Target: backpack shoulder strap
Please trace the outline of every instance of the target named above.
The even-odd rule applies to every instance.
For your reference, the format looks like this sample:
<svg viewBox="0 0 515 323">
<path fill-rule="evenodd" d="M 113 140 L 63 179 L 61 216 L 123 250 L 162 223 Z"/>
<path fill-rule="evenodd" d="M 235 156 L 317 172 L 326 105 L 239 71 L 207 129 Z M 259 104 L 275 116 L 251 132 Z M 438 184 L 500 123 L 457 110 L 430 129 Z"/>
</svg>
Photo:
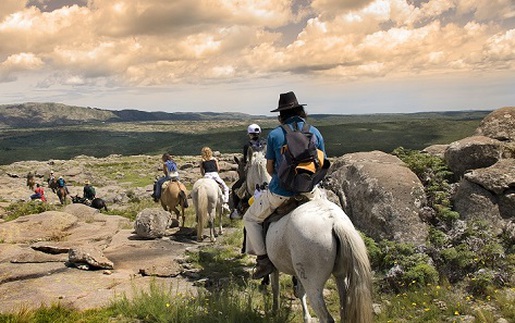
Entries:
<svg viewBox="0 0 515 323">
<path fill-rule="evenodd" d="M 286 124 L 282 124 L 281 127 L 285 132 L 286 133 L 290 133 L 294 131 Z"/>
<path fill-rule="evenodd" d="M 307 122 L 304 122 L 302 130 L 303 133 L 305 133 L 309 132 L 310 126 Z"/>
</svg>

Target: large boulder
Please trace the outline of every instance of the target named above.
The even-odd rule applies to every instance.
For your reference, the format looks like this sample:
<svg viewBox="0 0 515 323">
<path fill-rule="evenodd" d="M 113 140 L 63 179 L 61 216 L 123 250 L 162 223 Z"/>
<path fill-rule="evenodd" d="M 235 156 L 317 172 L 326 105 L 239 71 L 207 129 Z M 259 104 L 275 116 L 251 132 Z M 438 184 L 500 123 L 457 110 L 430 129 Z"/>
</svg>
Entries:
<svg viewBox="0 0 515 323">
<path fill-rule="evenodd" d="M 172 219 L 170 213 L 162 209 L 154 208 L 148 208 L 150 209 L 145 209 L 138 213 L 134 224 L 134 228 L 137 236 L 141 238 L 148 239 L 162 238 L 166 233 L 166 229 L 170 226 Z"/>
<path fill-rule="evenodd" d="M 515 159 L 503 159 L 488 168 L 476 169 L 466 174 L 460 184 L 455 197 L 455 209 L 461 214 L 463 219 L 471 219 L 486 220 L 493 223 L 498 228 L 502 223 L 502 219 L 509 219 L 515 217 Z"/>
<path fill-rule="evenodd" d="M 479 126 L 476 131 L 477 135 L 485 136 L 502 141 L 515 141 L 515 107 L 504 107 L 496 110 L 487 115 L 481 122 Z"/>
<path fill-rule="evenodd" d="M 397 157 L 380 151 L 347 154 L 334 160 L 329 173 L 332 182 L 331 189 L 340 197 L 340 201 L 345 211 L 358 229 L 377 241 L 384 239 L 394 240 L 400 242 L 409 242 L 418 245 L 424 244 L 428 233 L 428 225 L 422 221 L 419 215 L 421 209 L 426 203 L 424 188 L 417 176 Z"/>
<path fill-rule="evenodd" d="M 454 142 L 449 145 L 444 154 L 444 158 L 447 165 L 454 173 L 458 178 L 462 176 L 469 170 L 488 167 L 496 163 L 501 157 L 502 146 L 498 140 L 483 136 L 472 136 Z"/>
</svg>

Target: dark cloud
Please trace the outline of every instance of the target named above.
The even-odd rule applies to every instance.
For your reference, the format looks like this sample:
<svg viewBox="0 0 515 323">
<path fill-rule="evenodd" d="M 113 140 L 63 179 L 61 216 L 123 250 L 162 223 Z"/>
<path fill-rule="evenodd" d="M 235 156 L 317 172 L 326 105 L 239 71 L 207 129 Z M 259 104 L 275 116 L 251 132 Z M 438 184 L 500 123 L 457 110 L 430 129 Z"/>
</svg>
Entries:
<svg viewBox="0 0 515 323">
<path fill-rule="evenodd" d="M 82 6 L 87 6 L 87 0 L 28 0 L 26 6 L 28 7 L 33 6 L 37 7 L 40 11 L 45 12 L 50 12 L 59 9 L 63 7 L 75 5 Z"/>
</svg>

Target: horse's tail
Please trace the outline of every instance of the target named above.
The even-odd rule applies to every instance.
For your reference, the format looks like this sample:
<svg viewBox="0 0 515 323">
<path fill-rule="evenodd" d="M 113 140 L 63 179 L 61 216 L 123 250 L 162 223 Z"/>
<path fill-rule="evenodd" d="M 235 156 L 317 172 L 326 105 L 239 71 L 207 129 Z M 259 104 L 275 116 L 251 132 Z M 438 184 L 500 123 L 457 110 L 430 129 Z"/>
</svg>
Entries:
<svg viewBox="0 0 515 323">
<path fill-rule="evenodd" d="M 341 316 L 343 322 L 362 323 L 369 323 L 373 321 L 372 302 L 372 278 L 371 269 L 366 247 L 361 237 L 351 224 L 341 221 L 336 221 L 333 227 L 333 231 L 339 241 L 339 245 L 336 264 L 335 275 L 340 282 L 339 285 Z M 345 288 L 344 278 L 348 280 Z"/>
</svg>

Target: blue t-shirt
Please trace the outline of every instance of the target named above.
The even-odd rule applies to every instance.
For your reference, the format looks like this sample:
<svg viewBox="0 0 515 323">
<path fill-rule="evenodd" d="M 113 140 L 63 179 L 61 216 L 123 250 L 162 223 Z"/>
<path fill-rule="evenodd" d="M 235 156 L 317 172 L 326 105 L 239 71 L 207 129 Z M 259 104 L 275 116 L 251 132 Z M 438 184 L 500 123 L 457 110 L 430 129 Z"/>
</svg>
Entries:
<svg viewBox="0 0 515 323">
<path fill-rule="evenodd" d="M 171 175 L 169 174 L 177 171 L 177 166 L 175 162 L 171 160 L 167 160 L 165 163 L 168 171 L 168 175 Z"/>
<path fill-rule="evenodd" d="M 281 149 L 286 143 L 284 130 L 279 125 L 268 134 L 267 143 L 266 160 L 274 160 L 274 172 L 272 176 L 271 181 L 269 184 L 269 190 L 273 193 L 287 197 L 295 195 L 296 193 L 285 189 L 280 186 L 280 182 L 276 171 L 278 168 L 282 158 Z M 317 148 L 323 151 L 325 156 L 325 149 L 323 137 L 317 128 L 310 125 L 309 132 L 315 136 Z M 297 123 L 298 129 L 302 129 L 305 121 L 302 117 L 295 116 L 286 120 L 285 124 L 288 124 L 293 130 L 293 123 Z"/>
</svg>

